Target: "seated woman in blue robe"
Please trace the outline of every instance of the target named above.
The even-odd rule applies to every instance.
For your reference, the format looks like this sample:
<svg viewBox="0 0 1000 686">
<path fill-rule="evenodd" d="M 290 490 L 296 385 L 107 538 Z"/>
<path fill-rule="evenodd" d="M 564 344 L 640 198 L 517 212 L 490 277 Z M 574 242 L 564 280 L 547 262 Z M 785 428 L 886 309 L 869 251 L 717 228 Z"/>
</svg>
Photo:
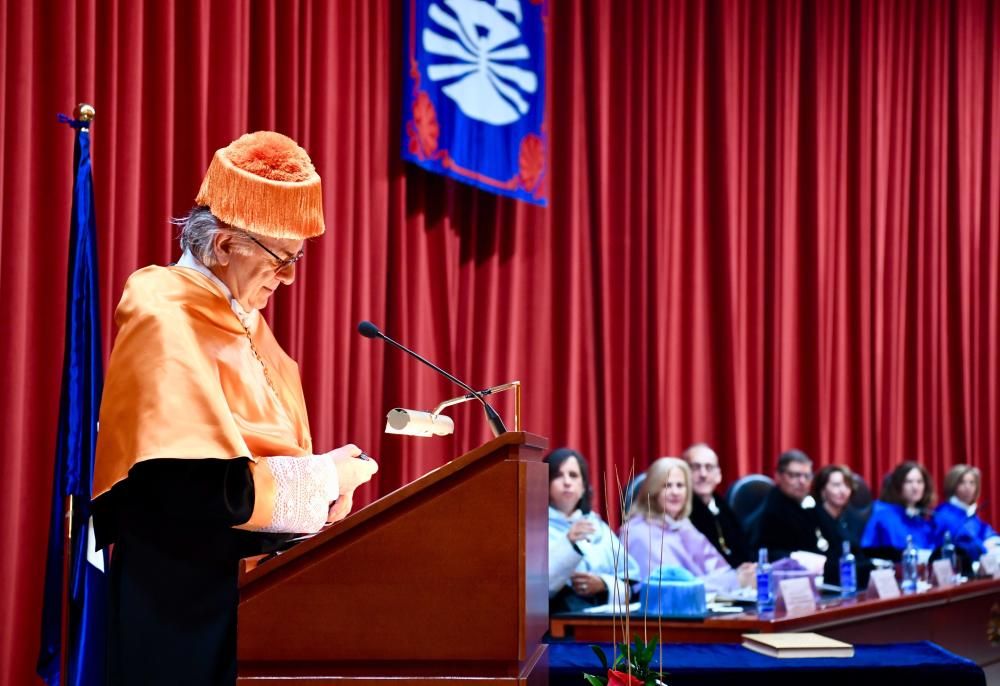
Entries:
<svg viewBox="0 0 1000 686">
<path fill-rule="evenodd" d="M 867 523 L 860 543 L 869 556 L 898 560 L 906 546 L 907 536 L 911 536 L 916 549 L 935 549 L 941 544 L 929 511 L 933 496 L 933 485 L 929 472 L 921 465 L 912 461 L 907 461 L 898 466 L 884 483 L 880 499 L 874 503 L 871 515 Z"/>
<path fill-rule="evenodd" d="M 977 514 L 977 503 L 981 488 L 981 473 L 978 468 L 964 464 L 955 465 L 947 474 L 944 483 L 944 495 L 947 500 L 938 507 L 933 517 L 940 536 L 949 531 L 956 547 L 967 557 L 969 562 L 977 560 L 990 549 L 1000 545 L 1000 538 L 994 529 Z"/>
<path fill-rule="evenodd" d="M 544 458 L 549 466 L 550 491 L 549 512 L 549 588 L 550 612 L 580 611 L 588 607 L 612 602 L 616 604 L 627 603 L 631 594 L 631 581 L 639 581 L 639 568 L 633 558 L 625 553 L 617 538 L 603 520 L 591 508 L 592 489 L 589 481 L 587 463 L 579 452 L 561 447 Z"/>
</svg>

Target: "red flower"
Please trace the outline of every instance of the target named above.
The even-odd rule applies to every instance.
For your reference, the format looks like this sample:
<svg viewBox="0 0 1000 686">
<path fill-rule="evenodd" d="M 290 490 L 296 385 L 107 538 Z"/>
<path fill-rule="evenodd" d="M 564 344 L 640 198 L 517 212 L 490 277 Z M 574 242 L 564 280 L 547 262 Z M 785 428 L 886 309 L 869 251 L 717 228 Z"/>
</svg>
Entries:
<svg viewBox="0 0 1000 686">
<path fill-rule="evenodd" d="M 533 190 L 539 183 L 545 166 L 545 150 L 541 138 L 533 134 L 528 134 L 522 139 L 519 151 L 519 175 L 522 186 L 529 191 Z"/>
<path fill-rule="evenodd" d="M 410 152 L 421 157 L 431 157 L 437 149 L 440 130 L 433 104 L 426 92 L 420 91 L 413 104 L 413 119 L 416 129 L 416 137 L 411 136 L 410 145 Z"/>
<path fill-rule="evenodd" d="M 643 682 L 635 676 L 627 673 L 609 669 L 608 672 L 608 682 L 607 686 L 642 686 Z"/>
</svg>

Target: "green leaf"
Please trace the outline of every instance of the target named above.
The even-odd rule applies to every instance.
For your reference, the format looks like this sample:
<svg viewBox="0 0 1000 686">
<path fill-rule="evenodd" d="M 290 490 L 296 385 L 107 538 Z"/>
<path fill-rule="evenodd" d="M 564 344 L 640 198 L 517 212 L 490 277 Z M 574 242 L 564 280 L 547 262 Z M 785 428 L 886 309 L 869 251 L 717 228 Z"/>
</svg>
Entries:
<svg viewBox="0 0 1000 686">
<path fill-rule="evenodd" d="M 652 658 L 655 651 L 657 647 L 657 642 L 651 641 L 645 648 L 642 655 L 644 662 L 648 665 Z"/>
<path fill-rule="evenodd" d="M 606 656 L 602 648 L 596 645 L 590 645 L 592 650 L 598 657 L 602 665 L 605 674 L 609 668 L 608 661 Z"/>
<path fill-rule="evenodd" d="M 607 678 L 603 678 L 593 675 L 585 673 L 583 676 L 590 685 L 591 686 L 606 686 L 607 682 Z"/>
</svg>

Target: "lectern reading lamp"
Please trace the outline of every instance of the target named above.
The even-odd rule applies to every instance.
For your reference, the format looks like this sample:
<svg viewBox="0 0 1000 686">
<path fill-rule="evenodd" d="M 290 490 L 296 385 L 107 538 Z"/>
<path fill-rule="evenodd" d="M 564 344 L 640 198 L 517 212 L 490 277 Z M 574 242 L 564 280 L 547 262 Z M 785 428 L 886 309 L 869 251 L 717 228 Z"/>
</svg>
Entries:
<svg viewBox="0 0 1000 686">
<path fill-rule="evenodd" d="M 478 400 L 483 406 L 490 427 L 495 437 L 508 431 L 496 410 L 485 401 L 485 396 L 515 388 L 515 408 L 514 431 L 520 431 L 521 402 L 521 381 L 513 381 L 478 391 L 442 369 L 417 353 L 392 339 L 379 330 L 372 322 L 365 320 L 358 324 L 358 332 L 367 338 L 380 339 L 405 352 L 436 371 L 457 385 L 470 392 L 442 402 L 430 412 L 398 408 L 391 409 L 387 415 L 386 433 L 416 436 L 444 436 L 454 432 L 454 424 L 450 417 L 439 414 L 445 408 L 471 400 Z"/>
</svg>

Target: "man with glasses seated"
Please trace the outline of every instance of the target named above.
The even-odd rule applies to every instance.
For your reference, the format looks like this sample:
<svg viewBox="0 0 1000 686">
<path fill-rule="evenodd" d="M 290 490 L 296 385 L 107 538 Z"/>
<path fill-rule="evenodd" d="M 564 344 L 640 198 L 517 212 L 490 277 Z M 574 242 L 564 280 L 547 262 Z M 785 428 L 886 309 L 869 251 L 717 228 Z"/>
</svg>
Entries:
<svg viewBox="0 0 1000 686">
<path fill-rule="evenodd" d="M 688 464 L 692 474 L 692 487 L 693 495 L 690 519 L 695 528 L 705 536 L 734 569 L 739 567 L 742 563 L 755 561 L 751 556 L 746 535 L 735 514 L 723 497 L 716 497 L 715 491 L 723 479 L 718 456 L 712 448 L 704 443 L 697 443 L 687 448 L 681 456 Z"/>
<path fill-rule="evenodd" d="M 776 487 L 770 491 L 764 502 L 758 522 L 757 541 L 759 547 L 767 547 L 771 561 L 787 557 L 794 551 L 805 551 L 826 555 L 830 549 L 830 543 L 823 535 L 815 507 L 815 501 L 809 493 L 812 480 L 812 461 L 804 452 L 794 449 L 782 453 L 778 458 L 775 476 Z"/>
<path fill-rule="evenodd" d="M 274 132 L 249 133 L 215 154 L 190 214 L 180 222 L 182 256 L 175 266 L 142 268 L 129 277 L 116 313 L 118 333 L 110 359 L 102 400 L 93 484 L 95 531 L 101 549 L 114 542 L 109 575 L 108 680 L 110 684 L 234 684 L 236 680 L 236 623 L 238 559 L 274 549 L 293 534 L 312 533 L 349 514 L 354 489 L 370 479 L 378 467 L 351 443 L 329 452 L 314 451 L 298 366 L 281 348 L 261 313 L 278 287 L 292 285 L 305 240 L 324 233 L 320 179 L 307 154 L 290 139 Z"/>
</svg>

